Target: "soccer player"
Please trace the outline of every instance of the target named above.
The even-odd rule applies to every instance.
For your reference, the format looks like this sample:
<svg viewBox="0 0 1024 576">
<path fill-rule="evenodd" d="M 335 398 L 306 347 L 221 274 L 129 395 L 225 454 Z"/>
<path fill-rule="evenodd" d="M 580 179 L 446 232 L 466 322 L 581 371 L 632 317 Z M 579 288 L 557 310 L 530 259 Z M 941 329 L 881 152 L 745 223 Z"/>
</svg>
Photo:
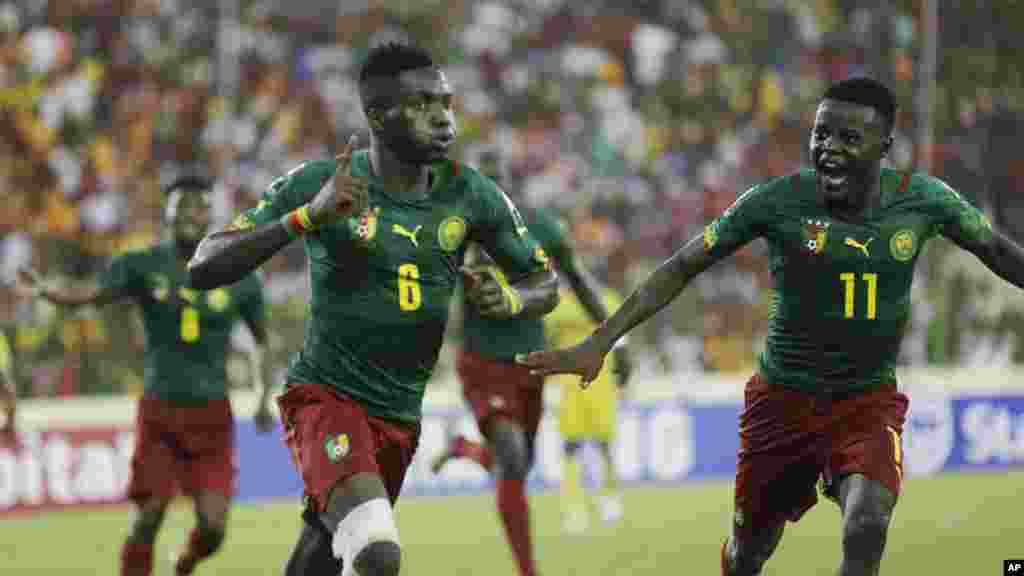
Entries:
<svg viewBox="0 0 1024 576">
<path fill-rule="evenodd" d="M 0 431 L 0 438 L 14 438 L 16 427 L 17 389 L 12 366 L 12 355 L 8 340 L 5 334 L 0 330 L 0 401 L 3 405 L 4 413 L 4 424 Z"/>
<path fill-rule="evenodd" d="M 360 98 L 370 127 L 370 149 L 352 152 L 355 136 L 337 159 L 306 162 L 271 184 L 261 204 L 238 218 L 234 225 L 205 239 L 189 267 L 194 284 L 208 288 L 231 282 L 260 265 L 282 248 L 301 236 L 310 263 L 311 313 L 303 348 L 289 370 L 287 391 L 278 399 L 287 441 L 303 479 L 306 499 L 305 525 L 285 571 L 287 575 L 334 573 L 340 562 L 345 576 L 395 576 L 399 571 L 401 548 L 392 510 L 418 442 L 423 394 L 441 347 L 451 299 L 469 240 L 482 244 L 508 274 L 508 284 L 487 276 L 474 283 L 469 298 L 484 316 L 504 317 L 542 315 L 557 304 L 557 281 L 545 255 L 527 231 L 517 210 L 495 183 L 474 170 L 446 159 L 456 135 L 452 87 L 426 51 L 412 45 L 389 43 L 372 48 L 359 73 Z"/>
<path fill-rule="evenodd" d="M 146 338 L 144 391 L 137 408 L 129 496 L 135 505 L 134 520 L 121 552 L 121 576 L 147 576 L 152 573 L 153 544 L 169 503 L 180 491 L 194 499 L 197 524 L 175 566 L 177 576 L 191 574 L 198 563 L 218 551 L 225 537 L 227 514 L 236 483 L 234 425 L 227 389 L 226 361 L 231 331 L 239 320 L 245 323 L 258 345 L 250 358 L 254 376 L 262 391 L 254 421 L 261 431 L 270 431 L 274 422 L 269 407 L 269 378 L 264 376 L 263 353 L 266 341 L 264 301 L 261 284 L 256 275 L 241 275 L 233 285 L 208 291 L 198 289 L 189 284 L 185 267 L 210 224 L 210 181 L 185 176 L 166 187 L 165 223 L 170 227 L 170 241 L 116 257 L 94 285 L 53 286 L 43 282 L 31 268 L 20 271 L 19 277 L 40 297 L 62 306 L 101 305 L 130 299 L 140 307 Z"/>
<path fill-rule="evenodd" d="M 597 443 L 604 466 L 604 483 L 597 500 L 598 513 L 603 521 L 608 523 L 617 521 L 624 514 L 624 505 L 618 489 L 618 477 L 612 453 L 612 445 L 617 423 L 619 395 L 624 391 L 628 382 L 628 363 L 625 372 L 618 365 L 627 357 L 623 348 L 602 370 L 586 390 L 581 389 L 575 376 L 555 376 L 549 379 L 549 383 L 560 385 L 562 393 L 559 408 L 559 431 L 563 442 L 562 475 L 560 486 L 564 531 L 571 534 L 583 532 L 589 523 L 587 502 L 580 481 L 580 450 L 586 443 Z M 551 348 L 569 346 L 583 339 L 595 328 L 595 324 L 571 289 L 562 288 L 559 306 L 544 318 L 545 329 Z M 614 290 L 607 288 L 602 292 L 605 308 L 613 312 L 621 305 L 622 299 Z M 625 339 L 618 342 L 621 348 Z"/>
<path fill-rule="evenodd" d="M 776 291 L 768 336 L 758 372 L 747 382 L 739 432 L 741 441 L 736 479 L 732 535 L 722 547 L 722 573 L 733 576 L 758 574 L 779 542 L 786 521 L 795 521 L 816 502 L 815 482 L 822 476 L 824 493 L 839 502 L 842 515 L 842 576 L 877 575 L 889 524 L 902 482 L 901 432 L 909 400 L 898 391 L 894 367 L 908 315 L 913 268 L 926 240 L 941 234 L 978 257 L 994 273 L 1018 287 L 1024 287 L 1024 250 L 992 227 L 987 218 L 944 182 L 923 173 L 903 173 L 880 166 L 891 146 L 895 107 L 890 89 L 871 79 L 857 78 L 831 85 L 818 105 L 808 147 L 814 167 L 755 186 L 647 278 L 610 320 L 574 348 L 533 354 L 523 361 L 538 373 L 573 372 L 589 382 L 599 371 L 603 357 L 617 339 L 668 304 L 695 276 L 757 237 L 766 239 Z"/>
<path fill-rule="evenodd" d="M 463 436 L 454 437 L 446 449 L 434 459 L 432 469 L 437 473 L 451 458 L 470 458 L 497 476 L 496 500 L 507 538 L 521 576 L 531 576 L 536 573 L 530 530 L 529 511 L 524 484 L 533 460 L 535 439 L 543 410 L 543 378 L 531 376 L 529 370 L 515 363 L 515 355 L 545 346 L 544 325 L 540 318 L 495 319 L 481 316 L 470 306 L 464 306 L 463 345 L 457 356 L 457 370 L 463 385 L 463 393 L 475 416 L 479 429 L 486 440 L 486 446 L 469 440 Z M 582 301 L 589 315 L 600 323 L 608 316 L 595 286 L 576 258 L 566 228 L 544 210 L 532 209 L 526 211 L 525 223 L 531 235 L 538 240 L 545 253 L 552 258 L 559 273 Z M 475 245 L 470 253 L 474 274 L 490 276 L 503 282 L 504 273 Z M 481 154 L 480 171 L 501 182 L 503 169 L 500 157 L 493 149 Z"/>
</svg>

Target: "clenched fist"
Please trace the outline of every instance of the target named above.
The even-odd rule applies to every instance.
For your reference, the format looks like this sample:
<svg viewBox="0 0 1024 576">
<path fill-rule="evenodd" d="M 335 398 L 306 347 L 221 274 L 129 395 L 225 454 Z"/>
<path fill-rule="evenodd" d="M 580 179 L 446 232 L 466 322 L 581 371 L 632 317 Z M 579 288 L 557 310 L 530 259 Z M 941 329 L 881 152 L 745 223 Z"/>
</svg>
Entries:
<svg viewBox="0 0 1024 576">
<path fill-rule="evenodd" d="M 476 308 L 482 316 L 496 318 L 508 318 L 514 316 L 520 312 L 523 306 L 522 299 L 514 287 L 509 284 L 500 269 L 495 266 L 482 266 L 478 267 L 464 266 L 460 269 L 466 297 Z"/>
<path fill-rule="evenodd" d="M 330 223 L 363 212 L 367 206 L 369 182 L 364 178 L 355 177 L 351 176 L 351 160 L 354 147 L 358 139 L 356 135 L 352 135 L 343 151 L 336 157 L 337 167 L 335 174 L 328 181 L 308 205 L 308 216 L 314 227 L 319 227 Z"/>
</svg>

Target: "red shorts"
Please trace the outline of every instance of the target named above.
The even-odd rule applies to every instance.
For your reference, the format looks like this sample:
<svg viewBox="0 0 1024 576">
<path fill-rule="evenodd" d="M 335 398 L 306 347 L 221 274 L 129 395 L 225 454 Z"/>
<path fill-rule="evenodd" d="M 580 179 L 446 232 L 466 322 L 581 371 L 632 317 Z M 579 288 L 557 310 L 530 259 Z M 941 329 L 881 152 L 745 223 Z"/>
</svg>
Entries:
<svg viewBox="0 0 1024 576">
<path fill-rule="evenodd" d="M 129 498 L 138 501 L 154 498 L 172 498 L 182 492 L 190 496 L 202 491 L 214 492 L 230 498 L 235 494 L 236 480 L 234 423 L 230 402 L 225 399 L 194 406 L 177 404 L 145 395 L 138 403 L 136 418 L 135 447 L 131 462 L 131 477 L 128 490 Z"/>
<path fill-rule="evenodd" d="M 420 430 L 419 424 L 408 424 L 369 416 L 362 405 L 324 385 L 308 384 L 292 385 L 277 399 L 285 432 L 285 441 L 292 454 L 293 460 L 303 479 L 307 508 L 317 513 L 325 511 L 331 488 L 357 473 L 371 473 L 381 476 L 392 505 L 396 501 L 418 445 Z"/>
<path fill-rule="evenodd" d="M 830 399 L 770 384 L 761 375 L 754 375 L 746 385 L 744 409 L 740 417 L 740 447 L 735 486 L 736 528 L 753 533 L 776 527 L 787 520 L 795 522 L 817 502 L 816 485 L 819 477 L 838 479 L 856 472 L 882 484 L 895 495 L 899 495 L 902 478 L 901 434 L 909 403 L 908 398 L 892 384 L 846 397 Z"/>
<path fill-rule="evenodd" d="M 463 394 L 475 417 L 482 434 L 487 434 L 487 421 L 496 416 L 503 416 L 521 425 L 526 433 L 531 453 L 543 410 L 543 377 L 531 375 L 527 367 L 511 362 L 493 360 L 465 350 L 460 350 L 457 357 L 457 371 L 463 385 Z"/>
</svg>

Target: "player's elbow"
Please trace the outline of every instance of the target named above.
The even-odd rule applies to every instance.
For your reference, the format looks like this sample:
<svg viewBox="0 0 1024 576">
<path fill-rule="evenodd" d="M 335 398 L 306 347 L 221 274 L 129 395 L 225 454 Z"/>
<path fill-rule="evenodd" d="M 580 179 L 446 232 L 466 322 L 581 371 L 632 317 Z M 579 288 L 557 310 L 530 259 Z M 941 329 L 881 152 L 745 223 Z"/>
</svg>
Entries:
<svg viewBox="0 0 1024 576">
<path fill-rule="evenodd" d="M 208 237 L 200 244 L 195 253 L 186 266 L 186 270 L 190 287 L 200 290 L 210 290 L 231 283 L 230 279 L 225 277 L 223 266 L 218 265 L 220 259 L 216 257 L 215 251 L 211 249 L 211 242 Z"/>
</svg>

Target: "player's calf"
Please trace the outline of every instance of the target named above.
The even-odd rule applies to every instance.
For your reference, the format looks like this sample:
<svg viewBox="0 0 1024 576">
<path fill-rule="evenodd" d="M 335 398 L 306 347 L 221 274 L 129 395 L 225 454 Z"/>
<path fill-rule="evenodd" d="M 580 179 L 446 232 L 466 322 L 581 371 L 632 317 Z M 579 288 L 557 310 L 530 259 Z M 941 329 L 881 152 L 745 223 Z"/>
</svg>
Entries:
<svg viewBox="0 0 1024 576">
<path fill-rule="evenodd" d="M 860 474 L 853 474 L 842 480 L 839 488 L 840 502 L 843 512 L 843 559 L 839 572 L 839 576 L 874 576 L 878 573 L 886 542 L 888 528 L 896 499 L 895 495 L 879 482 L 872 481 Z"/>
<path fill-rule="evenodd" d="M 511 421 L 503 419 L 498 419 L 491 426 L 489 441 L 495 461 L 495 471 L 501 480 L 525 480 L 529 472 L 531 456 L 526 435 L 521 426 Z"/>
<path fill-rule="evenodd" d="M 152 498 L 138 503 L 134 512 L 135 516 L 128 536 L 122 547 L 120 561 L 120 576 L 148 576 L 152 573 L 153 553 L 153 543 L 162 524 L 169 501 L 161 498 Z"/>
<path fill-rule="evenodd" d="M 308 519 L 304 524 L 299 538 L 285 567 L 284 576 L 298 576 L 323 574 L 334 575 L 340 574 L 342 570 L 342 561 L 335 558 L 332 551 L 331 536 L 322 526 L 310 526 Z"/>
<path fill-rule="evenodd" d="M 192 574 L 197 564 L 216 553 L 222 545 L 226 536 L 227 511 L 231 502 L 226 496 L 209 491 L 201 491 L 195 496 L 196 526 L 191 533 L 187 546 L 175 564 L 175 572 L 177 576 L 186 576 Z"/>
<path fill-rule="evenodd" d="M 723 576 L 760 576 L 764 565 L 774 552 L 782 536 L 784 524 L 775 527 L 756 531 L 742 531 L 734 529 L 732 537 L 725 544 L 723 548 L 722 559 Z"/>
</svg>

